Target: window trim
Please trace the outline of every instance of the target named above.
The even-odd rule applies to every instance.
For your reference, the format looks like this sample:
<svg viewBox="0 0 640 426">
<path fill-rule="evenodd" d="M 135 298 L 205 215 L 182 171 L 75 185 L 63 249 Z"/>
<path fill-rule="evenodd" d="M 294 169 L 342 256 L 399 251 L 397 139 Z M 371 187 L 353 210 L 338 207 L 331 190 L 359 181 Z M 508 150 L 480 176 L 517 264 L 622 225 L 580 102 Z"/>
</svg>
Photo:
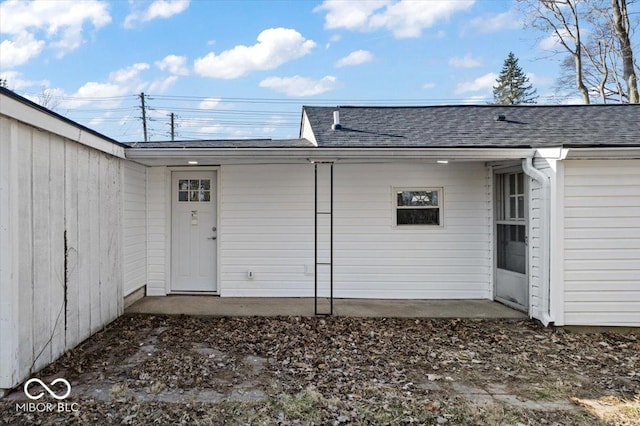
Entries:
<svg viewBox="0 0 640 426">
<path fill-rule="evenodd" d="M 391 187 L 391 206 L 393 211 L 392 218 L 392 227 L 398 229 L 439 229 L 444 228 L 444 187 L 426 186 L 420 187 L 412 186 L 410 187 L 404 186 Z M 397 213 L 399 209 L 438 209 L 439 211 L 438 217 L 439 221 L 438 225 L 430 224 L 397 224 Z M 397 199 L 397 193 L 406 191 L 423 191 L 438 192 L 438 206 L 398 206 Z"/>
</svg>

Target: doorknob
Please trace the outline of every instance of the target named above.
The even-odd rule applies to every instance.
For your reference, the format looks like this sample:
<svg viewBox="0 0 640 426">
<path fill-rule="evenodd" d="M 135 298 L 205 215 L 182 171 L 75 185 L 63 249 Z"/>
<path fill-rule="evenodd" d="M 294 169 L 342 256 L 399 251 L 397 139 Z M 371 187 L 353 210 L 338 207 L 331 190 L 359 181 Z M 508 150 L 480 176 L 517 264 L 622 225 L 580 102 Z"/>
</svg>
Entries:
<svg viewBox="0 0 640 426">
<path fill-rule="evenodd" d="M 213 237 L 209 237 L 207 238 L 211 240 L 215 240 L 218 238 L 215 236 L 211 236 Z"/>
</svg>

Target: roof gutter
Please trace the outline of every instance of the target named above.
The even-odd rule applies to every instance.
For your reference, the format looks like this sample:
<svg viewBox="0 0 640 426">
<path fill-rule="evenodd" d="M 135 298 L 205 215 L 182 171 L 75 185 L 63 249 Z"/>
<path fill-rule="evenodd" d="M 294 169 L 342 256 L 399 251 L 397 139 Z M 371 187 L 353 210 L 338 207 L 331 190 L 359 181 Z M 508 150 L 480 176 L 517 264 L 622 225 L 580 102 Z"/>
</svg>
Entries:
<svg viewBox="0 0 640 426">
<path fill-rule="evenodd" d="M 568 159 L 585 159 L 583 160 L 592 159 L 640 159 L 640 146 L 632 147 L 608 147 L 605 146 L 601 147 L 589 147 L 585 148 L 575 147 L 570 147 L 565 158 Z"/>
<path fill-rule="evenodd" d="M 316 160 L 350 160 L 354 159 L 389 160 L 443 159 L 485 161 L 500 159 L 519 159 L 533 156 L 535 149 L 525 148 L 175 148 L 126 148 L 126 157 L 133 160 L 197 157 L 247 159 L 273 159 L 306 160 L 310 158 Z"/>
<path fill-rule="evenodd" d="M 522 168 L 524 173 L 539 183 L 542 189 L 542 211 L 540 228 L 542 229 L 542 260 L 542 264 L 540 270 L 542 301 L 540 311 L 540 319 L 545 326 L 547 326 L 554 321 L 550 311 L 550 218 L 550 186 L 549 177 L 539 170 L 534 167 L 532 158 L 527 157 L 522 159 Z"/>
</svg>

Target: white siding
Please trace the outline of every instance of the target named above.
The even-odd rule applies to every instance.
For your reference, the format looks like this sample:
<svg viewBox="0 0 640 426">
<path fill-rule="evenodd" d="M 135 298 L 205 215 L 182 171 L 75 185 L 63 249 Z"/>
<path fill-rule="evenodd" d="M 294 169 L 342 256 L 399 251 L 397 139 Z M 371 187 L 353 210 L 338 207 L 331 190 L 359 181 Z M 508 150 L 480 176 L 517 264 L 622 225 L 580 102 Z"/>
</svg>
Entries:
<svg viewBox="0 0 640 426">
<path fill-rule="evenodd" d="M 451 163 L 447 165 L 397 164 L 359 165 L 336 164 L 335 169 L 335 297 L 447 299 L 468 298 L 491 298 L 492 261 L 491 250 L 492 206 L 490 180 L 486 167 L 481 163 Z M 444 202 L 444 227 L 394 227 L 394 203 L 393 187 L 401 188 L 442 187 Z"/>
<path fill-rule="evenodd" d="M 220 295 L 225 296 L 308 297 L 313 295 L 313 204 L 314 200 L 313 181 L 313 166 L 309 164 L 296 165 L 253 165 L 223 166 L 219 176 L 221 180 L 221 199 L 219 223 L 219 244 L 221 264 Z M 247 273 L 250 269 L 255 275 L 253 279 L 247 279 Z"/>
<path fill-rule="evenodd" d="M 492 298 L 492 263 L 491 240 L 492 218 L 491 177 L 483 163 L 473 163 L 441 165 L 399 164 L 335 164 L 334 189 L 334 288 L 336 297 L 373 298 Z M 222 165 L 219 172 L 220 195 L 218 240 L 220 255 L 219 295 L 229 297 L 311 297 L 314 291 L 314 166 L 310 164 L 282 164 L 278 165 Z M 148 294 L 166 294 L 167 231 L 166 168 L 149 168 L 147 172 L 148 204 Z M 393 187 L 444 187 L 444 227 L 400 229 L 393 226 Z M 328 166 L 322 165 L 319 174 L 321 211 L 328 211 Z M 328 216 L 318 216 L 321 227 L 319 237 L 320 261 L 327 261 Z M 327 290 L 327 267 L 319 267 L 322 296 Z M 254 279 L 247 278 L 247 271 L 254 272 Z"/>
<path fill-rule="evenodd" d="M 167 287 L 166 264 L 168 260 L 169 241 L 167 236 L 168 222 L 167 212 L 168 206 L 166 182 L 167 170 L 165 167 L 153 167 L 147 169 L 147 295 L 152 296 L 158 296 L 165 295 Z"/>
<path fill-rule="evenodd" d="M 16 249 L 17 243 L 16 239 L 20 231 L 18 227 L 18 212 L 16 208 L 16 193 L 13 189 L 17 181 L 17 175 L 15 153 L 18 144 L 17 137 L 17 122 L 0 117 L 0 343 L 0 397 L 3 397 L 3 389 L 11 388 L 18 382 L 17 359 L 18 355 L 17 351 L 19 330 L 17 306 L 20 302 L 18 288 L 17 272 L 19 267 Z"/>
<path fill-rule="evenodd" d="M 143 286 L 147 284 L 147 256 L 146 237 L 147 223 L 146 200 L 146 167 L 132 162 L 124 162 L 123 215 L 124 289 L 125 297 Z"/>
<path fill-rule="evenodd" d="M 548 267 L 543 264 L 543 242 L 542 215 L 545 214 L 542 185 L 534 179 L 528 177 L 527 179 L 530 189 L 529 194 L 529 227 L 528 231 L 529 249 L 528 255 L 529 269 L 529 285 L 530 291 L 529 312 L 531 317 L 542 319 L 543 300 L 544 297 L 549 298 L 548 294 L 542 296 L 542 268 Z M 552 175 L 552 171 L 547 160 L 537 157 L 534 161 L 534 167 L 544 173 L 548 176 Z"/>
<path fill-rule="evenodd" d="M 14 255 L 9 291 L 4 291 L 7 284 L 3 278 L 2 299 L 16 302 L 7 312 L 12 312 L 11 323 L 0 322 L 0 331 L 3 343 L 12 341 L 10 334 L 5 341 L 5 333 L 16 333 L 18 337 L 16 347 L 5 348 L 13 362 L 0 364 L 0 388 L 10 388 L 59 357 L 66 350 L 73 347 L 122 313 L 122 160 L 56 135 L 3 116 L 0 120 L 4 150 L 6 142 L 4 136 L 9 134 L 13 149 L 6 160 L 15 165 L 15 175 L 6 183 L 3 172 L 2 188 L 9 188 L 11 209 L 15 210 L 11 222 L 20 236 L 7 245 L 2 241 L 3 266 L 9 249 Z"/>
<path fill-rule="evenodd" d="M 565 325 L 625 325 L 640 326 L 640 160 L 574 160 L 565 162 L 564 215 L 564 303 Z"/>
</svg>

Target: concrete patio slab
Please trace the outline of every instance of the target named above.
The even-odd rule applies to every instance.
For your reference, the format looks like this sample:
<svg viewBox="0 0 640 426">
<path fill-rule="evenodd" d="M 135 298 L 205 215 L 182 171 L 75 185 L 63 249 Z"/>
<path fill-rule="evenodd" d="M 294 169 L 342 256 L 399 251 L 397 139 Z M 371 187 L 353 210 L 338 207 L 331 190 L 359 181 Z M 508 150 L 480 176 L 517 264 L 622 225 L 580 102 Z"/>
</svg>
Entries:
<svg viewBox="0 0 640 426">
<path fill-rule="evenodd" d="M 215 296 L 185 295 L 172 295 L 161 297 L 144 297 L 126 309 L 124 313 L 146 313 L 151 314 L 219 316 L 314 316 L 314 298 L 223 298 Z M 334 299 L 334 316 L 360 317 L 449 318 L 474 318 L 519 319 L 527 318 L 526 314 L 489 300 L 416 300 L 362 299 Z M 328 300 L 319 300 L 318 313 L 329 313 Z"/>
</svg>

